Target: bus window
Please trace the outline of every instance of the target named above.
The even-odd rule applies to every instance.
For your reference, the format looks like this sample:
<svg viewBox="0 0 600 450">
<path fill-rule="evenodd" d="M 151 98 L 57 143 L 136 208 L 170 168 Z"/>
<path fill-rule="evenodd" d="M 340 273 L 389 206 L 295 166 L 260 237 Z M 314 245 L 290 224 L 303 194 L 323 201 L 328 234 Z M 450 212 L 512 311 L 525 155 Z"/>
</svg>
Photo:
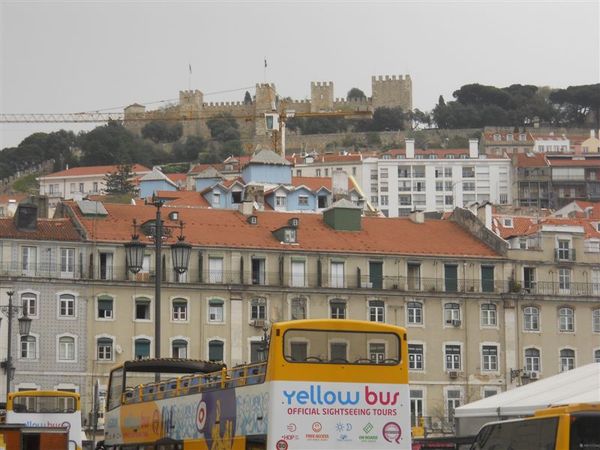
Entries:
<svg viewBox="0 0 600 450">
<path fill-rule="evenodd" d="M 587 414 L 583 415 L 572 415 L 571 420 L 570 449 L 600 449 L 600 414 Z"/>
<path fill-rule="evenodd" d="M 558 424 L 558 417 L 551 417 L 549 418 L 512 421 L 503 422 L 486 425 L 479 433 L 472 447 L 473 450 L 490 450 L 509 449 L 514 450 L 551 449 L 555 448 L 556 437 Z"/>
<path fill-rule="evenodd" d="M 111 372 L 110 383 L 110 389 L 108 397 L 108 410 L 112 409 L 120 405 L 121 400 L 121 396 L 123 389 L 123 369 L 119 368 Z"/>
</svg>

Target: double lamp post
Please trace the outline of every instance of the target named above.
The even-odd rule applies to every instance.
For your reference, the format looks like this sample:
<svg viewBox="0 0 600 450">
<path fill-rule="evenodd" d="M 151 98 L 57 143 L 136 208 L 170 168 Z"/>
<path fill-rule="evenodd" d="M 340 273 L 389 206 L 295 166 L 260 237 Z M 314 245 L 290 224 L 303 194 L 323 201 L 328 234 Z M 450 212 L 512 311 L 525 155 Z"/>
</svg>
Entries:
<svg viewBox="0 0 600 450">
<path fill-rule="evenodd" d="M 161 358 L 161 295 L 162 273 L 162 240 L 167 238 L 169 234 L 164 231 L 173 228 L 177 228 L 181 231 L 176 242 L 170 246 L 172 262 L 174 271 L 180 275 L 184 273 L 188 270 L 189 260 L 192 246 L 184 241 L 183 230 L 183 222 L 181 221 L 178 226 L 171 226 L 163 224 L 161 216 L 161 208 L 164 202 L 153 196 L 151 204 L 156 207 L 156 216 L 155 221 L 150 230 L 151 232 L 150 238 L 154 241 L 155 261 L 155 269 L 154 286 L 155 290 L 154 307 L 154 358 Z M 131 241 L 125 244 L 125 248 L 127 261 L 127 269 L 135 275 L 142 270 L 143 266 L 146 244 L 139 241 L 139 234 L 136 233 L 137 226 L 135 218 L 133 222 L 134 233 Z"/>
<path fill-rule="evenodd" d="M 8 400 L 8 395 L 11 391 L 10 387 L 11 381 L 14 376 L 15 369 L 12 358 L 12 323 L 13 317 L 17 316 L 22 309 L 23 315 L 18 318 L 20 336 L 27 336 L 30 332 L 32 319 L 28 316 L 27 305 L 13 305 L 13 300 L 14 291 L 11 291 L 6 292 L 9 298 L 8 305 L 0 306 L 0 311 L 7 316 L 8 321 L 7 350 L 7 356 L 6 360 L 1 362 L 1 367 L 5 370 L 6 378 L 6 400 Z"/>
</svg>

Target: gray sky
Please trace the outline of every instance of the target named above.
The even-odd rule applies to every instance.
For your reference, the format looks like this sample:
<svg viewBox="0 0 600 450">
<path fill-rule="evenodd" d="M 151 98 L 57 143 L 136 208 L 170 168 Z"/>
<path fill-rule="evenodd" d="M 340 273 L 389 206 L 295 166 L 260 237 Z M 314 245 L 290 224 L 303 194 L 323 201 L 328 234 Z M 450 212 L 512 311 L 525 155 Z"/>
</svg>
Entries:
<svg viewBox="0 0 600 450">
<path fill-rule="evenodd" d="M 600 1 L 479 1 L 475 2 L 391 1 L 352 2 L 348 1 L 294 2 L 290 1 L 184 2 L 70 2 L 33 2 L 0 0 L 0 113 L 82 112 L 115 108 L 114 112 L 133 102 L 146 103 L 177 98 L 179 90 L 191 88 L 203 90 L 206 101 L 242 101 L 245 89 L 264 81 L 264 57 L 268 58 L 267 81 L 275 83 L 280 95 L 301 99 L 310 97 L 310 81 L 334 81 L 336 97 L 344 97 L 349 89 L 356 86 L 371 96 L 371 75 L 411 74 L 413 82 L 413 107 L 431 111 L 441 93 L 448 101 L 453 91 L 466 84 L 475 82 L 503 87 L 515 83 L 562 87 L 600 82 Z M 73 128 L 72 124 L 0 124 L 0 148 L 16 145 L 31 132 Z"/>
</svg>

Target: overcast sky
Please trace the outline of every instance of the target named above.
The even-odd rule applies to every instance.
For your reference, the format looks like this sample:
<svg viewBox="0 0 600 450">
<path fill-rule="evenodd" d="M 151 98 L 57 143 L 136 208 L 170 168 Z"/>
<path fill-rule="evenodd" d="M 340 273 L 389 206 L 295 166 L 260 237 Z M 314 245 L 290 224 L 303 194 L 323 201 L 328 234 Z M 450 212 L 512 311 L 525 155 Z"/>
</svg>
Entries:
<svg viewBox="0 0 600 450">
<path fill-rule="evenodd" d="M 474 2 L 390 1 L 349 2 L 345 1 L 130 2 L 95 1 L 30 2 L 1 0 L 0 19 L 1 58 L 0 113 L 78 112 L 110 109 L 115 112 L 136 101 L 154 109 L 156 101 L 177 99 L 179 90 L 191 87 L 205 92 L 205 101 L 243 100 L 244 91 L 265 80 L 264 57 L 267 61 L 266 81 L 275 83 L 279 95 L 299 99 L 310 98 L 310 81 L 334 81 L 335 97 L 344 97 L 349 89 L 356 86 L 371 96 L 371 75 L 411 74 L 413 82 L 413 107 L 431 111 L 441 93 L 448 100 L 459 86 L 474 82 L 502 87 L 515 83 L 563 87 L 600 82 L 600 0 L 558 2 L 540 1 L 478 1 Z M 0 148 L 16 145 L 31 132 L 70 128 L 71 124 L 0 124 Z"/>
</svg>

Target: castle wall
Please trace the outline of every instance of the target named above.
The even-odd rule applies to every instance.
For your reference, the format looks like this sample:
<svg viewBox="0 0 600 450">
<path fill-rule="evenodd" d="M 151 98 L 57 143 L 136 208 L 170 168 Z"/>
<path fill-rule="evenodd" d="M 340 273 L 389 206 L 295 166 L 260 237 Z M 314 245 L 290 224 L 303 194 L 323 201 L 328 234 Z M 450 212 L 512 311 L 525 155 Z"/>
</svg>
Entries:
<svg viewBox="0 0 600 450">
<path fill-rule="evenodd" d="M 311 82 L 311 112 L 329 111 L 333 111 L 334 95 L 334 87 L 333 82 Z"/>
</svg>

